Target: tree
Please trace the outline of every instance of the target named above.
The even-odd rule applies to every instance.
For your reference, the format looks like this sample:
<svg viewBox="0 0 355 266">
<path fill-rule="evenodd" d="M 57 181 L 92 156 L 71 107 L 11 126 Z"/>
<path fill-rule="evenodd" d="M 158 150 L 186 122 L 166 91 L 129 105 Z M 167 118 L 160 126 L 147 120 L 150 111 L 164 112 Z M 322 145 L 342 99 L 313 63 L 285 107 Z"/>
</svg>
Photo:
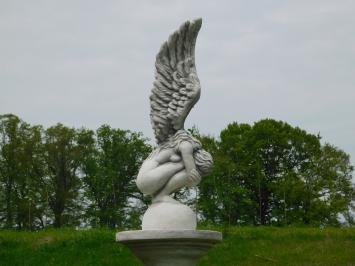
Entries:
<svg viewBox="0 0 355 266">
<path fill-rule="evenodd" d="M 44 181 L 48 196 L 48 203 L 54 215 L 54 227 L 60 227 L 64 224 L 70 225 L 70 224 L 74 225 L 79 223 L 80 208 L 80 202 L 78 199 L 82 185 L 79 174 L 81 159 L 85 150 L 78 143 L 78 134 L 75 129 L 66 127 L 61 124 L 58 124 L 49 128 L 45 132 L 44 140 L 45 150 L 45 159 L 47 170 L 47 177 Z"/>
<path fill-rule="evenodd" d="M 94 217 L 98 217 L 98 221 L 101 226 L 116 227 L 122 227 L 127 226 L 127 221 L 134 217 L 138 218 L 137 214 L 131 207 L 141 205 L 142 195 L 137 189 L 134 181 L 140 166 L 151 150 L 150 146 L 146 142 L 141 134 L 119 129 L 114 129 L 106 125 L 102 125 L 96 132 L 96 147 L 95 149 L 92 142 L 91 151 L 86 153 L 83 166 L 84 179 L 87 189 L 88 197 L 92 202 L 90 209 L 91 211 L 90 216 Z M 91 222 L 96 223 L 96 221 Z"/>
<path fill-rule="evenodd" d="M 312 135 L 298 128 L 294 128 L 286 123 L 269 119 L 264 119 L 252 125 L 232 123 L 221 132 L 220 139 L 214 141 L 209 138 L 201 137 L 204 146 L 213 154 L 215 162 L 215 169 L 211 175 L 204 178 L 200 187 L 200 207 L 206 221 L 218 222 L 230 224 L 295 224 L 299 223 L 310 224 L 337 225 L 337 214 L 344 212 L 349 206 L 353 189 L 351 185 L 351 176 L 352 168 L 349 162 L 349 157 L 344 152 L 329 145 L 320 145 L 320 136 Z"/>
<path fill-rule="evenodd" d="M 42 214 L 45 207 L 45 202 L 40 190 L 40 180 L 46 174 L 43 165 L 42 126 L 31 126 L 21 120 L 16 116 L 9 114 L 0 116 L 0 133 L 1 137 L 0 148 L 0 188 L 3 196 L 0 200 L 0 205 L 2 209 L 0 213 L 0 219 L 4 221 L 7 228 L 11 228 L 15 227 L 19 229 L 25 228 L 30 229 L 42 226 Z"/>
<path fill-rule="evenodd" d="M 52 224 L 56 227 L 91 224 L 111 227 L 136 228 L 140 223 L 140 218 L 149 201 L 136 188 L 135 179 L 140 166 L 151 150 L 142 134 L 120 129 L 114 129 L 107 125 L 101 126 L 97 131 L 71 128 L 58 124 L 45 130 L 40 126 L 32 126 L 14 115 L 8 114 L 0 116 L 0 227 L 23 229 L 38 229 Z M 278 225 L 301 224 L 323 226 L 331 225 L 336 226 L 340 225 L 339 216 L 342 215 L 347 225 L 354 225 L 354 186 L 351 181 L 353 169 L 348 154 L 329 144 L 321 144 L 319 135 L 314 135 L 280 121 L 267 119 L 257 122 L 253 125 L 233 123 L 222 130 L 219 138 L 201 135 L 195 127 L 189 131 L 202 141 L 203 147 L 213 155 L 215 166 L 213 172 L 208 176 L 204 177 L 198 189 L 184 189 L 174 196 L 194 206 L 194 197 L 198 197 L 197 212 L 204 222 L 231 225 L 258 224 L 265 225 L 273 224 Z"/>
<path fill-rule="evenodd" d="M 314 205 L 307 217 L 309 217 L 310 221 L 306 221 L 324 225 L 339 225 L 339 221 L 338 217 L 340 213 L 346 215 L 351 205 L 354 194 L 354 189 L 351 181 L 353 168 L 350 164 L 350 156 L 343 151 L 327 143 L 321 147 L 321 155 L 316 163 L 316 167 L 313 176 L 313 180 L 315 180 L 315 188 L 316 194 L 312 202 L 308 203 Z"/>
<path fill-rule="evenodd" d="M 20 163 L 17 156 L 16 156 L 21 147 L 21 138 L 19 132 L 21 126 L 21 122 L 19 118 L 13 115 L 9 114 L 7 115 L 3 115 L 0 117 L 1 121 L 0 127 L 1 133 L 1 161 L 0 165 L 1 185 L 1 189 L 3 193 L 0 193 L 3 197 L 2 198 L 2 208 L 1 210 L 3 214 L 1 219 L 5 221 L 5 228 L 11 228 L 14 226 L 15 212 L 15 198 L 16 194 L 15 189 L 15 183 L 20 177 L 18 170 Z"/>
<path fill-rule="evenodd" d="M 22 148 L 20 152 L 18 150 L 16 157 L 21 162 L 17 171 L 20 175 L 20 177 L 16 183 L 16 192 L 17 226 L 19 229 L 24 228 L 31 230 L 44 226 L 42 218 L 44 213 L 47 208 L 46 199 L 42 192 L 42 180 L 45 176 L 44 157 L 43 158 L 44 150 L 42 139 L 43 130 L 41 126 L 31 126 L 24 122 L 22 129 Z"/>
</svg>

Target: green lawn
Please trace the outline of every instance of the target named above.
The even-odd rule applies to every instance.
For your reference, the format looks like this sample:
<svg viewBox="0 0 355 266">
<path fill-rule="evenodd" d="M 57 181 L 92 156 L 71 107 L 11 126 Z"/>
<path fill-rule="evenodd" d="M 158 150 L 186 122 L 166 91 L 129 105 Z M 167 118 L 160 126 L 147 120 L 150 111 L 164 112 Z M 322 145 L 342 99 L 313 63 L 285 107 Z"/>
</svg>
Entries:
<svg viewBox="0 0 355 266">
<path fill-rule="evenodd" d="M 225 233 L 225 241 L 211 250 L 206 258 L 202 259 L 200 265 L 323 265 L 355 265 L 355 228 L 329 228 L 325 229 L 313 228 L 286 228 L 264 227 L 251 228 L 239 227 L 227 229 Z"/>
<path fill-rule="evenodd" d="M 232 227 L 224 231 L 224 241 L 209 252 L 207 256 L 201 260 L 200 265 L 325 265 L 355 265 L 355 228 L 329 228 L 325 229 L 307 228 L 245 227 Z M 63 229 L 59 230 L 49 230 L 37 232 L 26 232 L 0 231 L 0 265 L 114 265 L 143 265 L 135 259 L 128 249 L 114 242 L 114 236 L 115 232 L 111 230 L 94 230 L 78 231 L 70 229 Z"/>
</svg>

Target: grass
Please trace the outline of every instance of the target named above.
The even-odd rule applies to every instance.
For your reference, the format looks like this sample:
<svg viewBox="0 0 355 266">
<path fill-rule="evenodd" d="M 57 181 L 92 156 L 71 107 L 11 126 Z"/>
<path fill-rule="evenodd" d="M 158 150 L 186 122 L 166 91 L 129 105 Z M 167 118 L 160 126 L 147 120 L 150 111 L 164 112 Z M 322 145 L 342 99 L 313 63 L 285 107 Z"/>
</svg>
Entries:
<svg viewBox="0 0 355 266">
<path fill-rule="evenodd" d="M 264 227 L 232 227 L 223 231 L 224 239 L 223 243 L 216 246 L 201 260 L 199 265 L 293 265 L 355 265 L 355 228 L 328 228 L 324 229 L 314 228 L 286 228 Z M 0 231 L 0 265 L 125 265 L 142 265 L 127 248 L 114 242 L 114 230 L 97 229 L 81 231 L 69 229 L 37 231 L 35 232 Z"/>
<path fill-rule="evenodd" d="M 115 232 L 110 230 L 90 230 L 80 231 L 69 229 L 63 230 L 49 230 L 37 232 L 22 232 L 0 231 L 0 265 L 9 265 L 13 266 L 18 265 L 95 265 L 143 265 L 136 259 L 135 259 L 129 250 L 121 245 L 117 244 L 114 239 Z"/>
<path fill-rule="evenodd" d="M 209 252 L 208 256 L 202 259 L 200 265 L 323 265 L 355 265 L 355 228 L 328 228 L 324 229 L 314 228 L 286 228 L 264 227 L 250 228 L 252 227 L 234 227 L 226 230 L 224 234 L 225 241 Z"/>
</svg>

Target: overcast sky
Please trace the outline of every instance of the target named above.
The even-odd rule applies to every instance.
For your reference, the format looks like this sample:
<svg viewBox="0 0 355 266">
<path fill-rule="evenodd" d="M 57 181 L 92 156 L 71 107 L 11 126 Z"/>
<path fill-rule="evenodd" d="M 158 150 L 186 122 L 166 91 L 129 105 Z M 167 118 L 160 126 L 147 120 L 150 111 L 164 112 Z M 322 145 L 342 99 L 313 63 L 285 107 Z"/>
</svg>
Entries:
<svg viewBox="0 0 355 266">
<path fill-rule="evenodd" d="M 0 114 L 14 113 L 27 122 L 47 126 L 60 122 L 68 126 L 96 128 L 105 123 L 118 128 L 141 131 L 148 137 L 153 138 L 149 120 L 149 103 L 148 99 L 154 76 L 154 59 L 162 42 L 186 20 L 202 17 L 203 23 L 196 46 L 196 63 L 202 87 L 202 97 L 189 116 L 186 127 L 196 125 L 202 133 L 218 136 L 219 132 L 231 121 L 253 123 L 264 118 L 272 118 L 285 121 L 315 134 L 320 133 L 324 141 L 339 147 L 351 155 L 353 165 L 355 157 L 355 0 L 287 1 L 283 0 L 261 1 L 192 1 L 187 0 L 133 1 L 72 1 L 28 1 L 0 0 Z"/>
</svg>

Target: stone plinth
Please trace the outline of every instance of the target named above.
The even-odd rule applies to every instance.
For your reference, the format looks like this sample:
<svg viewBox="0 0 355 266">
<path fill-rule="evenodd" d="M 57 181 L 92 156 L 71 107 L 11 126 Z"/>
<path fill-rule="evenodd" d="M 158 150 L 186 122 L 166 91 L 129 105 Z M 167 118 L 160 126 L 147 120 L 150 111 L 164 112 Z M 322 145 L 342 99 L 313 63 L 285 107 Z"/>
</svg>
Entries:
<svg viewBox="0 0 355 266">
<path fill-rule="evenodd" d="M 204 230 L 139 230 L 135 231 L 127 231 L 116 233 L 116 241 L 117 241 L 129 247 L 133 252 L 145 265 L 152 266 L 189 266 L 196 265 L 198 260 L 203 256 L 206 255 L 208 250 L 214 245 L 222 241 L 222 235 L 220 232 Z"/>
</svg>

